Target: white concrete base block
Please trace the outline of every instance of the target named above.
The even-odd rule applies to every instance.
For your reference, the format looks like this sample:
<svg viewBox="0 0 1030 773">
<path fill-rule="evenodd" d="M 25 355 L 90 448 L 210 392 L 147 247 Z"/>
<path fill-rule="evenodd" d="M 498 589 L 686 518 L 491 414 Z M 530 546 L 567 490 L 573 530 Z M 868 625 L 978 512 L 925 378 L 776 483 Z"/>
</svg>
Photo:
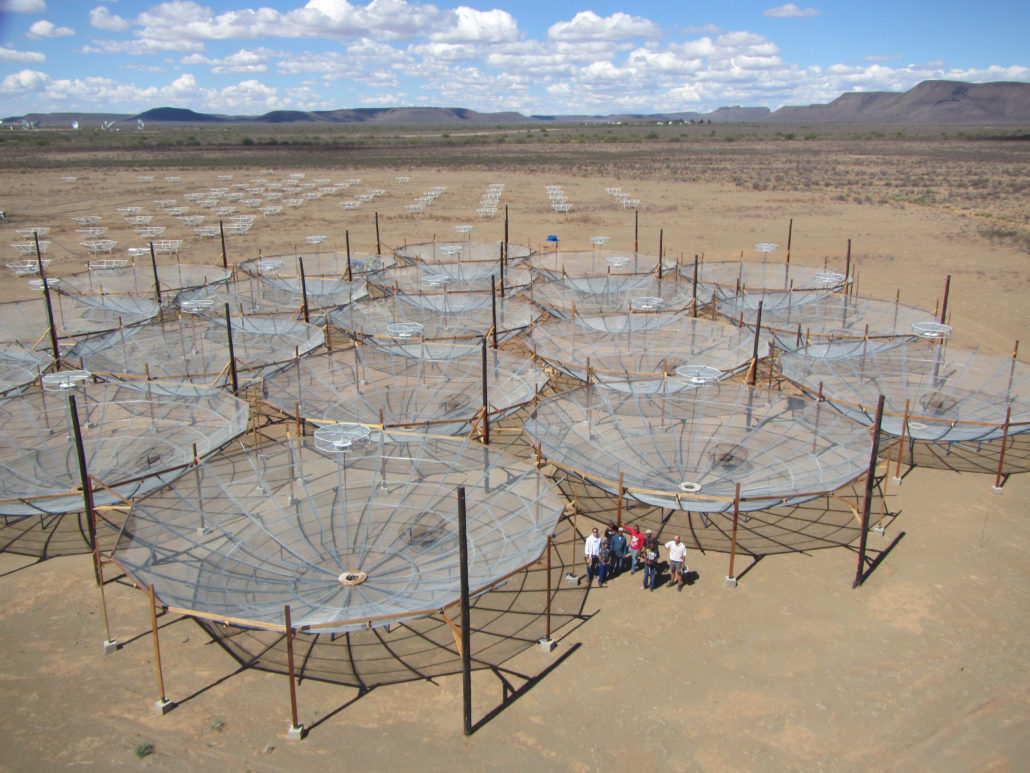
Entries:
<svg viewBox="0 0 1030 773">
<path fill-rule="evenodd" d="M 736 577 L 725 577 L 725 587 L 729 588 L 733 588 L 737 587 L 738 583 Z"/>
<path fill-rule="evenodd" d="M 288 739 L 292 741 L 297 741 L 302 740 L 305 736 L 305 729 L 303 725 L 291 726 L 288 731 Z"/>
</svg>

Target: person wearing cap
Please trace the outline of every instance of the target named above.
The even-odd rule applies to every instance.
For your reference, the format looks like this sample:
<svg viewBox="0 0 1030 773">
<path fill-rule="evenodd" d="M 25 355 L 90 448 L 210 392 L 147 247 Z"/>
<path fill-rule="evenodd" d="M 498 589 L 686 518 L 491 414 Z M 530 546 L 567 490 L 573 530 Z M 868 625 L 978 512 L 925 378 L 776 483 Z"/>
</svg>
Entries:
<svg viewBox="0 0 1030 773">
<path fill-rule="evenodd" d="M 672 587 L 673 581 L 677 581 L 678 592 L 682 590 L 685 572 L 690 568 L 685 566 L 686 546 L 682 543 L 679 535 L 676 535 L 673 540 L 667 542 L 664 546 L 669 553 L 670 572 L 671 576 L 669 586 Z"/>
<path fill-rule="evenodd" d="M 631 526 L 627 525 L 623 528 L 628 535 L 629 533 L 628 551 L 630 558 L 630 566 L 631 574 L 635 573 L 639 567 L 639 555 L 644 545 L 645 535 Z"/>
<path fill-rule="evenodd" d="M 585 539 L 584 546 L 584 554 L 586 566 L 586 577 L 588 584 L 592 581 L 593 576 L 598 573 L 599 565 L 599 555 L 601 544 L 601 539 L 599 535 L 599 529 L 594 527 L 590 535 Z"/>
<path fill-rule="evenodd" d="M 620 526 L 609 540 L 612 552 L 614 557 L 613 564 L 613 572 L 612 576 L 615 576 L 623 570 L 626 558 L 628 554 L 628 545 L 624 528 Z"/>
</svg>

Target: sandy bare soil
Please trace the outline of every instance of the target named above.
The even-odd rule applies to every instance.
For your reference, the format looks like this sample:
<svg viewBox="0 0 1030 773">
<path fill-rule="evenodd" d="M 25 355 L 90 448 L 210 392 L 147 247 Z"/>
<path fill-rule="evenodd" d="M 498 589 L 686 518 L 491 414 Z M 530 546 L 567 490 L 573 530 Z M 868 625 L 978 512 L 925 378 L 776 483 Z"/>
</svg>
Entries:
<svg viewBox="0 0 1030 773">
<path fill-rule="evenodd" d="M 290 708 L 286 676 L 243 669 L 191 620 L 164 616 L 160 637 L 166 695 L 180 705 L 163 717 L 151 711 L 159 697 L 146 596 L 120 581 L 108 584 L 106 595 L 117 652 L 103 655 L 104 624 L 88 555 L 39 562 L 0 553 L 0 704 L 8 718 L 0 769 L 309 770 L 485 769 L 656 770 L 1020 770 L 1030 750 L 1030 475 L 1012 475 L 996 494 L 993 475 L 916 467 L 886 493 L 895 518 L 883 536 L 870 536 L 872 554 L 892 548 L 861 588 L 852 589 L 857 554 L 844 548 L 738 562 L 739 588 L 727 588 L 728 555 L 691 550 L 687 559 L 698 578 L 680 593 L 665 586 L 641 593 L 638 573 L 587 594 L 583 620 L 556 630 L 557 647 L 549 655 L 532 646 L 504 665 L 533 682 L 506 706 L 502 684 L 489 670 L 474 673 L 474 735 L 462 736 L 461 678 L 449 676 L 377 688 L 363 695 L 353 688 L 305 680 L 298 689 L 300 720 L 311 731 L 303 742 L 287 740 Z M 538 246 L 555 233 L 563 249 L 589 249 L 591 235 L 610 235 L 613 248 L 634 248 L 634 216 L 604 191 L 616 185 L 640 200 L 638 251 L 691 259 L 758 259 L 755 242 L 779 243 L 771 260 L 782 260 L 793 218 L 791 262 L 842 267 L 850 238 L 860 292 L 934 309 L 951 275 L 952 344 L 1007 356 L 1030 329 L 1030 270 L 1025 252 L 978 236 L 976 216 L 934 207 L 842 202 L 820 193 L 745 190 L 730 184 L 433 169 L 336 169 L 302 170 L 306 180 L 361 178 L 359 189 L 383 188 L 387 194 L 352 211 L 341 207 L 350 190 L 258 221 L 249 234 L 228 238 L 229 261 L 308 249 L 307 235 L 327 235 L 323 249 L 342 249 L 347 230 L 355 252 L 375 249 L 375 211 L 384 247 L 455 237 L 454 225 L 471 223 L 475 242 L 502 239 L 503 215 L 483 220 L 474 212 L 489 183 L 506 183 L 500 206 L 509 205 L 512 242 Z M 88 258 L 71 216 L 101 214 L 119 251 L 142 244 L 114 209 L 135 204 L 157 214 L 153 201 L 225 184 L 210 170 L 107 172 L 69 169 L 2 175 L 4 255 L 13 260 L 14 227 L 50 225 L 52 275 L 81 271 Z M 166 238 L 185 238 L 180 260 L 214 265 L 221 261 L 218 239 L 201 240 L 165 216 Z M 421 215 L 410 216 L 403 206 L 433 185 L 447 186 L 444 194 Z M 565 216 L 550 211 L 547 184 L 562 185 L 574 209 Z M 31 297 L 24 279 L 4 278 L 2 299 Z M 235 169 L 233 183 L 260 178 L 260 169 Z M 134 750 L 152 743 L 152 753 L 139 760 Z M 293 169 L 277 169 L 270 179 L 284 179 Z"/>
</svg>

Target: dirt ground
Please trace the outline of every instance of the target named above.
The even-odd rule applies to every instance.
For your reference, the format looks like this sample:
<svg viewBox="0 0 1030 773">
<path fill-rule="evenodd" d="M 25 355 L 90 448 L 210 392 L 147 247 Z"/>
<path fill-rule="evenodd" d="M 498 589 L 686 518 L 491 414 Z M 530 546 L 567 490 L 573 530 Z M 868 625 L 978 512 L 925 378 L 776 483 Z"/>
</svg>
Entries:
<svg viewBox="0 0 1030 773">
<path fill-rule="evenodd" d="M 369 692 L 307 680 L 298 687 L 300 721 L 310 730 L 303 741 L 287 740 L 290 708 L 286 676 L 243 669 L 190 619 L 162 617 L 161 650 L 166 696 L 180 705 L 162 717 L 151 710 L 159 697 L 146 596 L 119 582 L 106 586 L 112 633 L 122 647 L 105 656 L 100 599 L 87 555 L 38 562 L 0 553 L 0 704 L 9 720 L 0 749 L 0 770 L 113 769 L 270 771 L 419 769 L 692 770 L 1021 770 L 1030 751 L 1030 475 L 1012 475 L 996 493 L 991 475 L 918 467 L 887 489 L 890 508 L 899 515 L 884 534 L 869 537 L 873 556 L 892 547 L 861 587 L 853 590 L 857 554 L 844 548 L 738 562 L 739 587 L 727 588 L 728 555 L 691 551 L 687 561 L 698 576 L 682 593 L 665 586 L 641 593 L 638 575 L 621 577 L 587 595 L 584 620 L 557 631 L 553 653 L 530 647 L 506 666 L 533 680 L 509 703 L 495 674 L 476 671 L 473 680 L 475 734 L 463 737 L 460 675 L 387 686 Z M 618 250 L 634 247 L 634 215 L 604 191 L 616 185 L 639 200 L 639 252 L 684 258 L 759 259 L 756 242 L 779 243 L 770 260 L 783 260 L 791 220 L 791 262 L 842 268 L 849 238 L 861 293 L 934 309 L 949 275 L 952 344 L 1006 356 L 1030 328 L 1030 269 L 1025 251 L 978 237 L 976 216 L 930 207 L 838 201 L 825 194 L 745 190 L 731 184 L 507 172 L 340 168 L 302 171 L 306 181 L 362 178 L 356 189 L 383 188 L 386 194 L 351 211 L 341 207 L 350 190 L 259 220 L 249 234 L 227 238 L 229 261 L 309 249 L 307 235 L 327 235 L 321 249 L 343 249 L 345 230 L 355 252 L 375 249 L 375 211 L 384 247 L 455 237 L 454 225 L 473 224 L 473 241 L 498 241 L 503 235 L 503 206 L 510 206 L 510 241 L 537 246 L 557 234 L 562 249 L 588 249 L 594 235 L 607 235 Z M 70 169 L 2 174 L 4 255 L 14 261 L 15 226 L 51 225 L 51 275 L 79 272 L 87 260 L 72 215 L 101 214 L 118 253 L 141 242 L 114 209 L 135 204 L 156 215 L 155 199 L 182 198 L 182 193 L 261 178 L 260 169 L 237 169 L 226 183 L 212 170 L 102 172 Z M 217 239 L 201 240 L 162 215 L 166 238 L 185 238 L 180 260 L 217 265 L 221 249 Z M 483 220 L 474 212 L 490 183 L 505 183 L 498 216 Z M 447 189 L 423 214 L 409 215 L 404 206 L 436 184 Z M 561 185 L 574 209 L 564 216 L 551 212 L 545 185 Z M 6 276 L 0 298 L 31 297 L 25 280 Z M 292 169 L 276 169 L 269 179 L 285 179 Z M 141 744 L 152 744 L 150 755 L 136 757 Z"/>
</svg>

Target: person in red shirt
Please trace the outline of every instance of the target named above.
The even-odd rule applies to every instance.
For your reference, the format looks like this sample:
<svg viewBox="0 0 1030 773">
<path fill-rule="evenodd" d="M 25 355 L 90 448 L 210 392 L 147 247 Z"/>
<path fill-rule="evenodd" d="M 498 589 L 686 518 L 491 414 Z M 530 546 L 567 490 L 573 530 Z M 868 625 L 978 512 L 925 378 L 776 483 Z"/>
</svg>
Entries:
<svg viewBox="0 0 1030 773">
<path fill-rule="evenodd" d="M 645 535 L 628 524 L 623 527 L 630 536 L 629 543 L 629 552 L 631 568 L 631 574 L 635 573 L 639 568 L 639 554 L 644 545 Z"/>
</svg>

